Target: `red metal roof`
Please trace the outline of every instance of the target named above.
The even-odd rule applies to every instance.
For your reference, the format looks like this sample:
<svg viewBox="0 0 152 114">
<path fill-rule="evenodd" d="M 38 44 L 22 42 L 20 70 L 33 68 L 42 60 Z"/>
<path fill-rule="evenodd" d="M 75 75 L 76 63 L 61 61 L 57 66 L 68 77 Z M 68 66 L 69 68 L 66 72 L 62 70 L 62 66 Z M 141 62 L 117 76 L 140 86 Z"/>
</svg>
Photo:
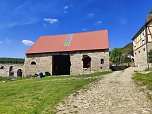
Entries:
<svg viewBox="0 0 152 114">
<path fill-rule="evenodd" d="M 107 49 L 109 49 L 108 35 L 108 31 L 106 30 L 101 30 L 99 31 L 88 32 L 78 33 L 74 33 L 72 36 L 71 43 L 70 41 L 69 46 L 66 46 L 64 45 L 67 39 L 68 34 L 59 35 L 49 36 L 43 36 L 38 39 L 35 43 L 26 53 L 27 54 L 41 53 L 56 52 L 63 52 L 72 51 L 89 50 Z"/>
</svg>

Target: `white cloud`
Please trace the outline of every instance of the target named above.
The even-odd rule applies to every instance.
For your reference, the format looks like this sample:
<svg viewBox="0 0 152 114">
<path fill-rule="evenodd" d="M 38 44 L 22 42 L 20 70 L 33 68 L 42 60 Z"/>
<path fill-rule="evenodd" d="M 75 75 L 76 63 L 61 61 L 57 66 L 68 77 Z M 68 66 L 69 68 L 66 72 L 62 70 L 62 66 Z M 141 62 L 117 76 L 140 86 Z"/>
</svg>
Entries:
<svg viewBox="0 0 152 114">
<path fill-rule="evenodd" d="M 93 25 L 101 25 L 102 23 L 102 21 L 98 21 Z"/>
<path fill-rule="evenodd" d="M 29 18 L 28 20 L 21 23 L 19 24 L 22 25 L 27 25 L 34 24 L 38 21 L 37 20 L 33 18 Z"/>
<path fill-rule="evenodd" d="M 63 9 L 66 10 L 72 7 L 74 5 L 70 4 L 65 6 L 64 5 Z"/>
<path fill-rule="evenodd" d="M 17 22 L 11 22 L 3 23 L 0 25 L 0 29 L 5 29 L 12 28 L 16 26 L 22 26 L 27 25 L 34 24 L 38 22 L 38 20 L 31 18 L 28 19 L 28 20 Z"/>
<path fill-rule="evenodd" d="M 11 40 L 7 38 L 6 41 L 6 42 L 10 42 Z"/>
<path fill-rule="evenodd" d="M 68 13 L 68 10 L 74 5 L 70 4 L 68 5 L 67 5 L 63 7 L 64 11 L 64 13 Z"/>
<path fill-rule="evenodd" d="M 64 13 L 68 13 L 68 11 L 64 11 Z"/>
<path fill-rule="evenodd" d="M 94 13 L 90 13 L 89 12 L 88 17 L 93 17 L 94 15 Z"/>
<path fill-rule="evenodd" d="M 44 22 L 45 21 L 51 24 L 58 23 L 59 22 L 58 19 L 52 18 L 44 18 Z"/>
<path fill-rule="evenodd" d="M 35 43 L 34 42 L 30 40 L 22 40 L 22 42 L 24 45 L 31 46 Z"/>
<path fill-rule="evenodd" d="M 1 45 L 3 42 L 0 42 Z"/>
<path fill-rule="evenodd" d="M 25 2 L 14 9 L 14 10 L 18 10 L 22 8 L 28 4 L 29 2 L 30 1 L 26 2 Z"/>
<path fill-rule="evenodd" d="M 67 6 L 64 6 L 64 10 L 68 9 L 69 8 L 71 7 L 69 5 L 65 5 Z"/>
</svg>

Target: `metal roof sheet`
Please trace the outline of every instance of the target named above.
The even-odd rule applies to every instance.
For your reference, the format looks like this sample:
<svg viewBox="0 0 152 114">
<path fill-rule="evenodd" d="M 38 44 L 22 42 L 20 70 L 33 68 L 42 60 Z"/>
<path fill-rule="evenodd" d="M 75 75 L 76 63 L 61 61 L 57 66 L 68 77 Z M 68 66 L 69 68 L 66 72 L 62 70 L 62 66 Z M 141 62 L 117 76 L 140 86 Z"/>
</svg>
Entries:
<svg viewBox="0 0 152 114">
<path fill-rule="evenodd" d="M 109 49 L 108 35 L 108 31 L 106 30 L 99 30 L 101 31 L 86 32 L 80 33 L 76 33 L 72 34 L 72 38 L 69 45 L 67 46 L 65 46 L 65 43 L 69 34 L 56 35 L 52 36 L 43 36 L 38 39 L 30 49 L 26 51 L 26 54 L 46 53 L 53 52 L 63 52 L 74 51 L 91 50 L 108 49 Z"/>
</svg>

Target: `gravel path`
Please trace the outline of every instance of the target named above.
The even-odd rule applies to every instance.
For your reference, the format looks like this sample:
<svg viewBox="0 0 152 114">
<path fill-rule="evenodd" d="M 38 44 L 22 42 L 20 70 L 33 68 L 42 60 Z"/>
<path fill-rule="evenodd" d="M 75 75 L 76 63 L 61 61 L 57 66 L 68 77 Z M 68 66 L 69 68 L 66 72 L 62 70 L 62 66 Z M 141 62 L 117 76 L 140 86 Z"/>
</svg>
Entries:
<svg viewBox="0 0 152 114">
<path fill-rule="evenodd" d="M 139 89 L 134 83 L 131 78 L 133 73 L 134 73 L 134 70 L 139 70 L 136 68 L 129 68 L 124 71 L 117 71 L 113 73 L 106 76 L 98 82 L 95 84 L 90 85 L 87 89 L 80 90 L 77 94 L 73 95 L 70 96 L 61 103 L 56 107 L 57 111 L 57 114 L 67 114 L 71 113 L 86 114 L 152 114 L 152 106 L 151 101 L 148 100 L 145 93 L 139 90 Z"/>
</svg>

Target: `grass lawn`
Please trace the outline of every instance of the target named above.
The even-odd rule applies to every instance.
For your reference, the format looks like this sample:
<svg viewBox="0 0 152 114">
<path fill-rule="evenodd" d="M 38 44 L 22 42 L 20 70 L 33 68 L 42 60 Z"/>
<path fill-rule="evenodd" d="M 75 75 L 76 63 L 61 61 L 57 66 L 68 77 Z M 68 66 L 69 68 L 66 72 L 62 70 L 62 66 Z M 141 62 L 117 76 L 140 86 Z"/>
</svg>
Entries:
<svg viewBox="0 0 152 114">
<path fill-rule="evenodd" d="M 133 79 L 134 79 L 136 84 L 140 86 L 145 86 L 150 90 L 152 91 L 152 72 L 148 73 L 149 74 L 144 74 L 136 72 L 133 77 Z M 152 100 L 152 95 L 147 93 L 148 97 Z"/>
<path fill-rule="evenodd" d="M 57 76 L 47 77 L 40 79 L 39 78 L 33 79 L 25 79 L 13 81 L 9 81 L 8 82 L 6 78 L 0 78 L 0 114 L 6 113 L 7 114 L 37 114 L 46 113 L 51 114 L 49 113 L 54 113 L 54 108 L 58 102 L 59 103 L 65 96 L 71 95 L 70 94 L 75 92 L 82 88 L 86 85 L 94 81 L 95 81 L 101 77 L 105 74 L 111 73 L 109 72 L 104 72 L 102 73 L 97 73 L 88 75 L 70 76 Z M 99 78 L 92 78 L 98 76 Z"/>
<path fill-rule="evenodd" d="M 152 72 L 148 73 L 149 74 L 144 74 L 136 72 L 134 75 L 133 80 L 134 78 L 135 82 L 139 83 L 137 84 L 145 85 L 149 88 L 147 89 L 152 89 Z"/>
</svg>

